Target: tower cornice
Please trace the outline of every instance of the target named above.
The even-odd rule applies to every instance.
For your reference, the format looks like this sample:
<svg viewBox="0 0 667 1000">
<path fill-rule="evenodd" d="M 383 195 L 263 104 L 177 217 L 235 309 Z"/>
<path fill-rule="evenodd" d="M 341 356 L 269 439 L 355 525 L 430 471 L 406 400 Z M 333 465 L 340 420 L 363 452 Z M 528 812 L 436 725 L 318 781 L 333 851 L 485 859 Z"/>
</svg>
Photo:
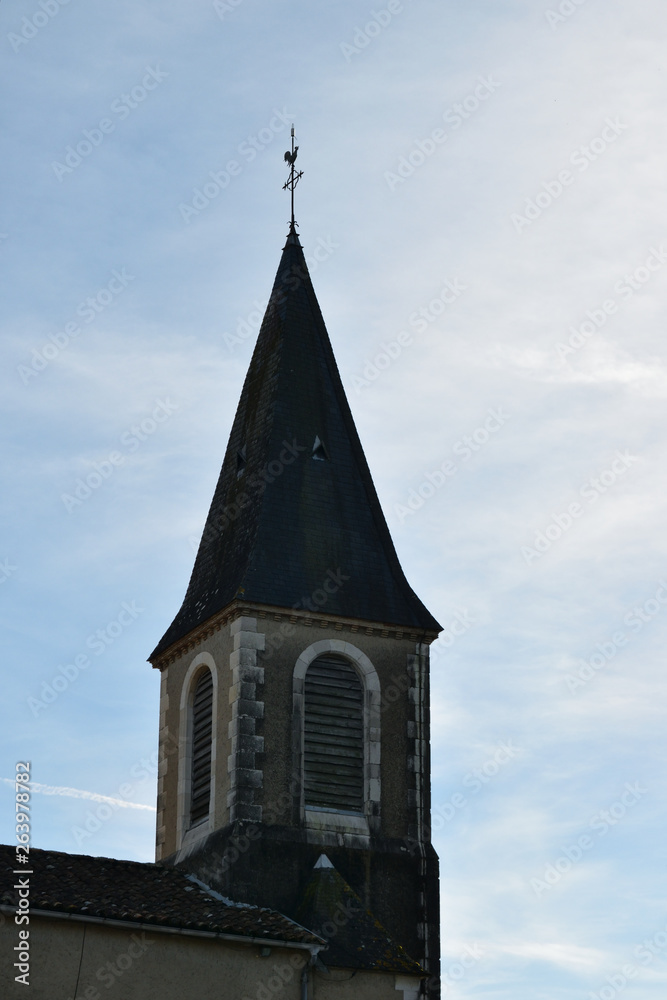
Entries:
<svg viewBox="0 0 667 1000">
<path fill-rule="evenodd" d="M 327 629 L 397 640 L 406 640 L 430 645 L 439 635 L 438 630 L 424 630 L 397 626 L 393 624 L 328 614 L 319 610 L 291 609 L 253 603 L 235 601 L 157 655 L 153 655 L 149 661 L 154 668 L 162 670 L 186 654 L 195 650 L 204 641 L 239 618 L 245 616 L 282 623 L 289 626 L 298 624 L 315 629 Z"/>
</svg>

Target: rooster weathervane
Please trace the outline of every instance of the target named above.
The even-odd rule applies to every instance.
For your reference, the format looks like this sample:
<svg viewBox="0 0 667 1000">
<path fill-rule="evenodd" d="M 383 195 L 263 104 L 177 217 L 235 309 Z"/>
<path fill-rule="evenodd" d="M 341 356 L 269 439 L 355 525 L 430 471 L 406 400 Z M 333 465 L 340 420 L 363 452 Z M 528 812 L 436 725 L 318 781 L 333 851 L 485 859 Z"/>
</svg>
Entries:
<svg viewBox="0 0 667 1000">
<path fill-rule="evenodd" d="M 291 193 L 291 228 L 293 229 L 295 225 L 294 210 L 294 191 L 299 179 L 303 176 L 303 171 L 295 171 L 295 162 L 298 152 L 298 146 L 295 146 L 295 138 L 294 127 L 292 124 L 291 131 L 291 143 L 292 149 L 285 152 L 284 157 L 285 162 L 290 165 L 290 174 L 288 180 L 283 186 L 283 190 L 289 189 Z"/>
</svg>

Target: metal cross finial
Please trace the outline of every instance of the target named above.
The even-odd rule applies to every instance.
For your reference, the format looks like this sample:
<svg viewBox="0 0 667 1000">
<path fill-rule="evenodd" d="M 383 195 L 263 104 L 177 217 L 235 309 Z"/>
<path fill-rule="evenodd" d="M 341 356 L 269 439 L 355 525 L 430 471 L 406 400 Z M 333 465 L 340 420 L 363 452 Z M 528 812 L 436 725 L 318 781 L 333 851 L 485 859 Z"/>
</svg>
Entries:
<svg viewBox="0 0 667 1000">
<path fill-rule="evenodd" d="M 295 146 L 294 138 L 295 138 L 294 126 L 292 124 L 291 131 L 291 152 L 288 150 L 284 155 L 284 161 L 290 164 L 290 174 L 288 180 L 283 186 L 283 190 L 289 189 L 291 193 L 291 229 L 294 229 L 295 224 L 294 211 L 294 191 L 299 179 L 303 176 L 303 171 L 295 171 L 295 162 L 298 152 L 298 146 Z"/>
</svg>

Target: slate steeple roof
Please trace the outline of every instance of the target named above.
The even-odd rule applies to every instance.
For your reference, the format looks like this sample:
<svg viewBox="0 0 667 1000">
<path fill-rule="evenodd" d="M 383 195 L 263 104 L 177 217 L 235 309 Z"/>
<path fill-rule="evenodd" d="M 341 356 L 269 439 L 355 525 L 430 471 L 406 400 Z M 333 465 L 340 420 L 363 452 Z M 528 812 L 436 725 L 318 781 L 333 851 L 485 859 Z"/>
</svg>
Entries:
<svg viewBox="0 0 667 1000">
<path fill-rule="evenodd" d="M 435 632 L 441 628 L 411 589 L 399 564 L 354 423 L 296 230 L 292 227 L 288 236 L 238 406 L 221 471 L 183 605 L 151 657 L 155 656 L 235 600 L 287 608 L 305 608 L 333 615 Z"/>
</svg>

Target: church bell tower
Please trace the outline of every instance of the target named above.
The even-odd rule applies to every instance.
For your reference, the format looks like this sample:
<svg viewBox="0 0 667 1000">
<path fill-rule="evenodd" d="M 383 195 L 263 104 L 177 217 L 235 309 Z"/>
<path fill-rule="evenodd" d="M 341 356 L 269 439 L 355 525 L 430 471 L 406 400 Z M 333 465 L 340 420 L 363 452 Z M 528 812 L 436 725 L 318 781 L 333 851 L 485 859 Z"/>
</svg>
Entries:
<svg viewBox="0 0 667 1000">
<path fill-rule="evenodd" d="M 424 969 L 420 996 L 438 997 L 439 949 L 438 861 L 430 839 L 429 646 L 441 628 L 411 589 L 397 558 L 350 411 L 293 220 L 244 385 L 189 585 L 181 608 L 149 659 L 161 673 L 157 861 L 181 866 L 231 899 L 273 908 L 311 927 L 318 914 L 313 878 L 332 868 L 402 952 Z M 342 932 L 328 964 L 367 969 L 372 957 L 361 935 Z"/>
</svg>

